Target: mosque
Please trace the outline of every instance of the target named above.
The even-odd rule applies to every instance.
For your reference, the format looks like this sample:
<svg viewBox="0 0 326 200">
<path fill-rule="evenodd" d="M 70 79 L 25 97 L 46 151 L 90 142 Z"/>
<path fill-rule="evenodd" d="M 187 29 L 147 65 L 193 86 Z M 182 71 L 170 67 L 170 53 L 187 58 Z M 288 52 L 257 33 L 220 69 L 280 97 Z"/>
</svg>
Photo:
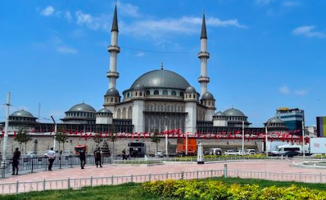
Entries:
<svg viewBox="0 0 326 200">
<path fill-rule="evenodd" d="M 178 130 L 189 133 L 207 133 L 229 131 L 239 131 L 244 126 L 246 130 L 254 133 L 264 132 L 264 128 L 252 128 L 247 116 L 240 110 L 233 108 L 216 112 L 216 103 L 213 94 L 208 91 L 207 87 L 210 80 L 207 71 L 207 63 L 210 55 L 207 49 L 208 40 L 206 26 L 205 15 L 203 15 L 201 28 L 200 41 L 200 52 L 197 54 L 200 61 L 200 73 L 198 79 L 200 86 L 200 91 L 198 91 L 181 75 L 169 70 L 164 69 L 163 65 L 158 69 L 147 72 L 137 78 L 129 88 L 121 92 L 116 89 L 117 83 L 119 76 L 117 62 L 120 49 L 118 42 L 118 37 L 119 33 L 118 22 L 117 8 L 115 6 L 111 31 L 111 45 L 107 48 L 110 55 L 110 62 L 109 69 L 106 75 L 109 80 L 109 86 L 103 98 L 103 107 L 97 111 L 90 105 L 83 103 L 72 106 L 69 110 L 65 112 L 65 116 L 60 124 L 69 130 L 86 132 L 99 130 L 104 131 L 111 131 L 113 126 L 118 132 L 136 133 L 160 131 L 169 130 Z M 15 131 L 22 124 L 33 130 L 40 132 L 45 132 L 53 130 L 53 123 L 41 123 L 37 122 L 37 118 L 27 111 L 23 110 L 19 110 L 10 115 L 10 124 L 9 131 Z M 282 129 L 285 124 L 279 120 L 275 124 Z"/>
</svg>

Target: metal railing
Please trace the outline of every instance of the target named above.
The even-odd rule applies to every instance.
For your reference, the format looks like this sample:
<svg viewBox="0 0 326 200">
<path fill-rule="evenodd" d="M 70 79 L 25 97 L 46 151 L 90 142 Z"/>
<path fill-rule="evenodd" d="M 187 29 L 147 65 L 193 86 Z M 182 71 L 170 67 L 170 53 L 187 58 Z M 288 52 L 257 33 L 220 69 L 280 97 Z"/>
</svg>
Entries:
<svg viewBox="0 0 326 200">
<path fill-rule="evenodd" d="M 47 170 L 49 163 L 48 158 L 44 157 L 37 157 L 33 158 L 23 158 L 19 159 L 19 163 L 18 167 L 19 169 L 19 173 L 27 173 L 31 172 L 32 173 L 36 171 L 43 170 Z M 53 164 L 53 169 L 60 168 L 58 169 L 70 167 L 80 166 L 80 158 L 77 156 L 62 156 L 56 158 Z M 12 159 L 7 159 L 6 161 L 7 165 L 6 165 L 5 169 L 0 169 L 1 170 L 2 178 L 6 178 L 4 177 L 12 173 Z M 94 156 L 87 156 L 86 159 L 86 163 L 90 164 L 95 165 L 95 161 Z M 111 163 L 111 157 L 102 157 L 102 163 Z"/>
<path fill-rule="evenodd" d="M 311 183 L 326 183 L 326 174 L 287 173 L 279 172 L 279 173 L 263 171 L 265 172 L 254 171 L 232 170 L 228 170 L 226 163 L 223 170 L 208 170 L 171 173 L 149 174 L 121 176 L 94 177 L 84 178 L 71 178 L 56 180 L 47 180 L 23 182 L 5 183 L 0 184 L 0 194 L 17 193 L 36 191 L 68 189 L 79 189 L 86 186 L 114 185 L 132 182 L 139 183 L 156 180 L 163 180 L 172 179 L 177 180 L 184 179 L 188 180 L 193 179 L 200 179 L 218 177 L 222 177 L 227 178 L 231 177 L 236 178 L 241 178 L 260 179 L 278 181 L 291 181 Z"/>
</svg>

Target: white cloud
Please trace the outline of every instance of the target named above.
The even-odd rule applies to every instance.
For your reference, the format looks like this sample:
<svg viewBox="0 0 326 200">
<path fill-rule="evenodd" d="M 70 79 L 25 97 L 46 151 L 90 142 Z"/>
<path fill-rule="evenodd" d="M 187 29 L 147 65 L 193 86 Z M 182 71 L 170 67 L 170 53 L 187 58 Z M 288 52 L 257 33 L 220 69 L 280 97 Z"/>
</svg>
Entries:
<svg viewBox="0 0 326 200">
<path fill-rule="evenodd" d="M 255 0 L 255 3 L 258 4 L 266 5 L 273 1 L 274 0 Z"/>
<path fill-rule="evenodd" d="M 79 25 L 84 25 L 88 28 L 94 30 L 102 29 L 107 30 L 109 29 L 109 23 L 111 22 L 108 17 L 109 16 L 105 15 L 97 16 L 95 17 L 90 14 L 86 14 L 81 11 L 77 11 L 76 14 L 77 22 L 75 22 Z"/>
<path fill-rule="evenodd" d="M 144 52 L 140 52 L 136 54 L 137 57 L 141 57 L 144 56 Z"/>
<path fill-rule="evenodd" d="M 292 33 L 295 35 L 300 35 L 308 37 L 311 37 L 322 38 L 326 37 L 326 34 L 322 32 L 314 31 L 315 27 L 316 26 L 302 26 L 300 27 L 299 27 L 293 30 Z"/>
<path fill-rule="evenodd" d="M 65 14 L 65 18 L 66 18 L 68 22 L 72 22 L 72 16 L 70 12 L 68 10 Z"/>
<path fill-rule="evenodd" d="M 58 46 L 56 49 L 57 52 L 64 54 L 77 54 L 78 52 L 77 50 L 71 47 L 67 46 Z"/>
<path fill-rule="evenodd" d="M 290 93 L 290 89 L 286 86 L 283 86 L 279 88 L 279 91 L 284 94 L 289 94 Z"/>
<path fill-rule="evenodd" d="M 198 17 L 189 17 L 185 16 L 180 18 L 172 18 L 157 20 L 142 20 L 136 21 L 130 24 L 125 24 L 124 22 L 120 22 L 120 25 L 122 33 L 127 33 L 127 34 L 131 33 L 137 35 L 147 35 L 155 37 L 162 35 L 171 34 L 190 34 L 199 33 L 200 29 L 200 26 L 202 22 L 202 18 Z M 237 19 L 224 20 L 224 21 L 217 18 L 208 18 L 206 22 L 207 26 L 220 27 L 229 27 L 231 26 L 239 28 L 245 28 L 247 27 L 239 23 Z"/>
<path fill-rule="evenodd" d="M 43 10 L 42 10 L 41 14 L 45 16 L 52 16 L 50 15 L 54 14 L 55 10 L 52 6 L 48 6 Z"/>
<path fill-rule="evenodd" d="M 307 94 L 309 92 L 306 90 L 297 90 L 296 89 L 295 94 L 298 95 L 302 96 Z"/>
<path fill-rule="evenodd" d="M 140 15 L 139 10 L 138 12 L 139 8 L 138 7 L 128 3 L 123 3 L 120 1 L 117 2 L 118 12 L 122 14 L 121 15 L 133 17 L 139 17 Z"/>
<path fill-rule="evenodd" d="M 301 5 L 301 3 L 294 1 L 284 1 L 282 4 L 282 6 L 287 7 L 293 7 Z"/>
</svg>

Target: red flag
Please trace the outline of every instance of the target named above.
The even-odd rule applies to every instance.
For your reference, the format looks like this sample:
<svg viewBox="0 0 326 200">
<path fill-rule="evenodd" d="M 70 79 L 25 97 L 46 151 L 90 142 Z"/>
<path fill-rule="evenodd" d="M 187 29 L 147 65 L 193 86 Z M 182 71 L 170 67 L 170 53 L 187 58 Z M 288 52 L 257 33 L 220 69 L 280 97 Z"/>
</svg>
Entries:
<svg viewBox="0 0 326 200">
<path fill-rule="evenodd" d="M 13 137 L 16 138 L 16 131 L 14 131 Z"/>
</svg>

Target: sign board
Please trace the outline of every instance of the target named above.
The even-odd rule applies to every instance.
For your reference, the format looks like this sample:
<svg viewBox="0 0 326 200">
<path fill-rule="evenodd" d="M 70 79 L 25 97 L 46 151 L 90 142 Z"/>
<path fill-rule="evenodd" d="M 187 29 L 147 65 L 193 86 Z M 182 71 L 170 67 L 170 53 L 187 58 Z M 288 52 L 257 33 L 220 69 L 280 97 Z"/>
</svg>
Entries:
<svg viewBox="0 0 326 200">
<path fill-rule="evenodd" d="M 326 138 L 310 138 L 310 153 L 315 154 L 326 154 Z"/>
</svg>

